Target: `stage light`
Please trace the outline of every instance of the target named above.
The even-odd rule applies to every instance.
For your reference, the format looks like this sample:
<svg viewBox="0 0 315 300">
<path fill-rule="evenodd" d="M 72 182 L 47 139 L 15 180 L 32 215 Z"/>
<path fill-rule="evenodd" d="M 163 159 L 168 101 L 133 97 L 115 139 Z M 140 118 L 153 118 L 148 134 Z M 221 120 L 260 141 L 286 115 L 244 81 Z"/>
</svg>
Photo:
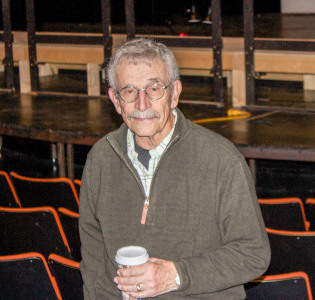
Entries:
<svg viewBox="0 0 315 300">
<path fill-rule="evenodd" d="M 188 35 L 188 34 L 184 32 L 182 32 L 178 35 L 181 37 L 189 36 Z"/>
<path fill-rule="evenodd" d="M 209 6 L 208 11 L 208 13 L 204 20 L 203 19 L 202 23 L 207 24 L 212 24 L 211 17 L 211 6 Z"/>
<path fill-rule="evenodd" d="M 196 23 L 200 22 L 200 19 L 197 19 L 197 15 L 196 6 L 194 5 L 192 5 L 191 14 L 192 12 L 190 19 L 187 21 L 190 23 Z"/>
</svg>

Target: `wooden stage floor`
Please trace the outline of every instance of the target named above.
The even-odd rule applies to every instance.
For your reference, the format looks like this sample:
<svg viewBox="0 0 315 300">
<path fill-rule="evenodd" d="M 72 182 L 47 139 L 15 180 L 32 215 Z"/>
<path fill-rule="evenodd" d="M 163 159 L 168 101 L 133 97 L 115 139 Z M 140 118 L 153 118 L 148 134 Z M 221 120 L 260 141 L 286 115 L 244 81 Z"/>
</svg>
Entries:
<svg viewBox="0 0 315 300">
<path fill-rule="evenodd" d="M 36 139 L 56 143 L 87 145 L 92 145 L 105 134 L 117 128 L 122 122 L 120 117 L 116 113 L 111 102 L 106 98 L 79 97 L 43 95 L 39 96 L 23 95 L 13 95 L 3 94 L 0 98 L 0 134 Z M 260 111 L 252 112 L 252 116 L 246 119 L 218 122 L 202 123 L 201 125 L 217 132 L 228 138 L 240 148 L 248 158 L 261 158 L 308 161 L 315 161 L 315 111 L 300 113 L 293 111 L 284 112 L 276 109 L 272 111 Z M 209 102 L 202 102 L 182 100 L 179 106 L 188 119 L 193 120 L 226 116 L 226 109 L 207 104 Z M 246 149 L 251 149 L 250 153 Z"/>
</svg>

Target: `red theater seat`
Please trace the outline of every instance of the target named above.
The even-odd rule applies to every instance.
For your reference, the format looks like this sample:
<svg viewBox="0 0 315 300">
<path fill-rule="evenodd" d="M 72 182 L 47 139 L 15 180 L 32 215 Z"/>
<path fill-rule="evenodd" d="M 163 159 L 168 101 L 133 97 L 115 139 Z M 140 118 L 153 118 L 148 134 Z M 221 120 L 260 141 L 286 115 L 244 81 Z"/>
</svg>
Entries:
<svg viewBox="0 0 315 300">
<path fill-rule="evenodd" d="M 63 299 L 68 299 L 83 300 L 83 283 L 81 275 L 79 268 L 79 263 L 62 257 L 54 254 L 51 254 L 48 259 L 49 264 L 52 270 L 52 272 L 55 278 Z"/>
<path fill-rule="evenodd" d="M 56 210 L 60 207 L 64 207 L 68 209 L 73 211 L 78 212 L 79 202 L 78 196 L 75 188 L 73 183 L 70 179 L 66 178 L 49 178 L 45 179 L 28 177 L 22 176 L 14 172 L 10 172 L 10 176 L 11 178 L 18 196 L 22 207 L 29 207 L 50 206 L 55 208 Z"/>
<path fill-rule="evenodd" d="M 266 227 L 274 229 L 282 230 L 301 231 L 307 231 L 309 228 L 309 223 L 306 218 L 303 202 L 298 198 L 278 198 L 274 199 L 258 199 Z"/>
<path fill-rule="evenodd" d="M 45 259 L 40 253 L 22 253 L 24 254 L 19 254 L 7 256 L 0 256 L 0 299 L 30 299 L 34 300 L 51 299 L 51 300 L 58 299 L 62 299 L 54 277 L 52 275 Z"/>
<path fill-rule="evenodd" d="M 245 284 L 246 296 L 246 300 L 277 300 L 281 299 L 290 300 L 296 299 L 297 300 L 311 300 L 313 299 L 308 275 L 304 272 L 294 272 L 285 274 L 273 275 L 262 276 L 254 280 L 249 283 Z"/>
</svg>

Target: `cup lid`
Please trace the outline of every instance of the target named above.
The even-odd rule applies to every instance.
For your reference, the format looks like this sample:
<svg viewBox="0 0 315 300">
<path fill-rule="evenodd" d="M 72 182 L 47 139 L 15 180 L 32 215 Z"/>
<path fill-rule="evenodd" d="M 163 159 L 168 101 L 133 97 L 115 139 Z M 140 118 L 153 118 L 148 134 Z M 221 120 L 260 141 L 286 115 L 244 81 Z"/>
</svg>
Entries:
<svg viewBox="0 0 315 300">
<path fill-rule="evenodd" d="M 145 248 L 138 246 L 127 246 L 121 248 L 117 250 L 117 253 L 115 257 L 115 261 L 119 264 L 123 265 L 127 265 L 129 266 L 142 264 L 148 261 L 149 257 L 147 252 Z"/>
</svg>

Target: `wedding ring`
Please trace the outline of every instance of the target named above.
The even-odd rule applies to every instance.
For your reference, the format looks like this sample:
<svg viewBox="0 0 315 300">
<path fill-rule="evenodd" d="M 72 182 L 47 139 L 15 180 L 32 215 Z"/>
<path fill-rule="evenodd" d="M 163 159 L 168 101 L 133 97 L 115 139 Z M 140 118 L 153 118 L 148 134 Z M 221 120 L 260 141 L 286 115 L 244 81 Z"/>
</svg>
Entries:
<svg viewBox="0 0 315 300">
<path fill-rule="evenodd" d="M 141 290 L 141 288 L 140 284 L 137 284 L 136 287 L 138 292 L 142 291 Z"/>
</svg>

